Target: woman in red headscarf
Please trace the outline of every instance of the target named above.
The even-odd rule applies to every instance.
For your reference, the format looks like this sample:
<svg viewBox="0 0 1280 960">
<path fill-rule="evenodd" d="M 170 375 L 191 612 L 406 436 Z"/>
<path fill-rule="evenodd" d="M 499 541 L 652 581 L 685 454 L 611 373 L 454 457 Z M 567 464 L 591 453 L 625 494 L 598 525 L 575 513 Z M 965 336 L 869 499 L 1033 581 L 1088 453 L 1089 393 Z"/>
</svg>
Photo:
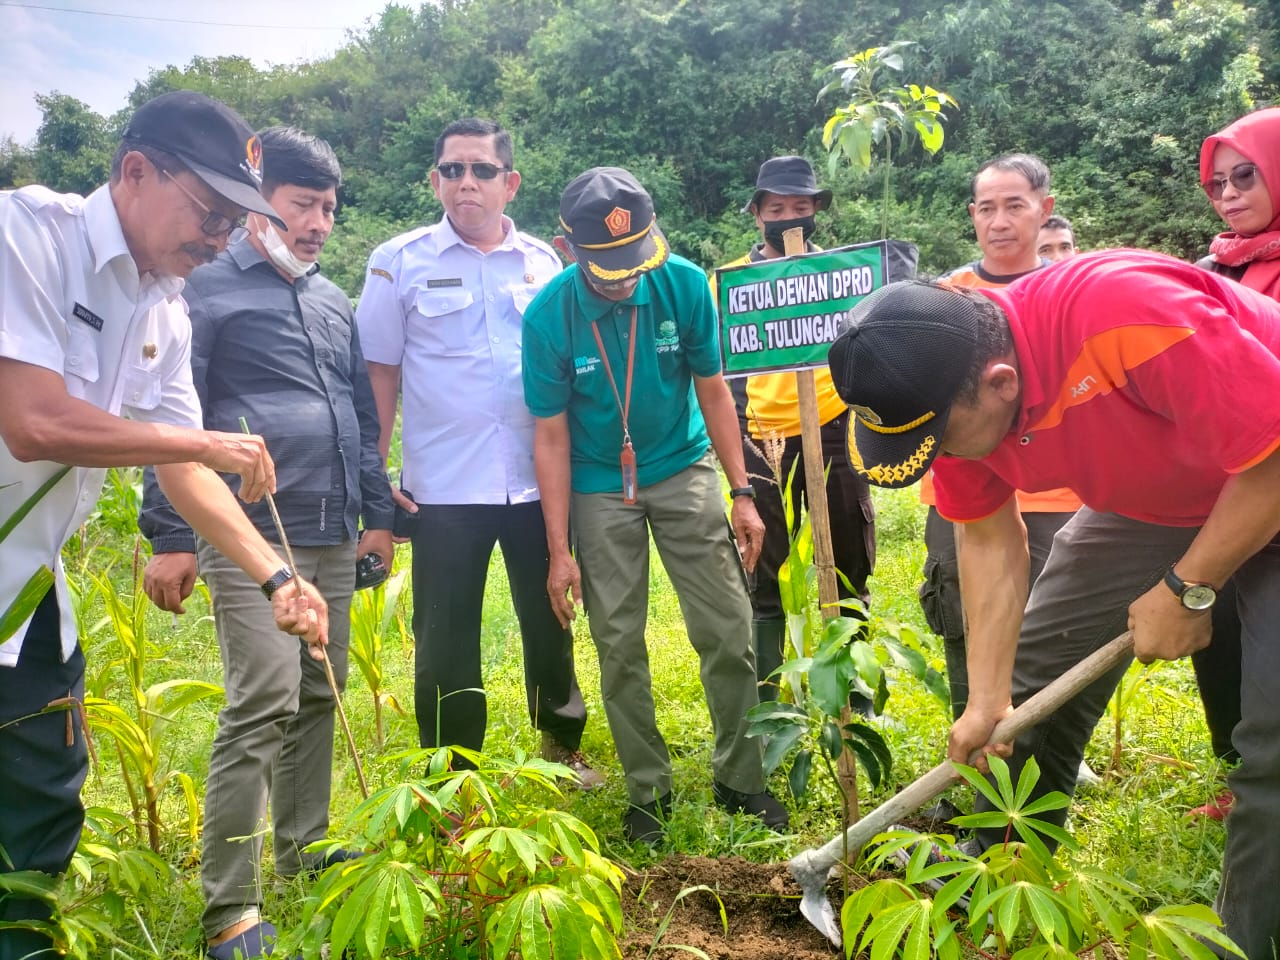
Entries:
<svg viewBox="0 0 1280 960">
<path fill-rule="evenodd" d="M 1200 179 L 1213 207 L 1229 229 L 1213 239 L 1209 255 L 1198 262 L 1199 266 L 1230 278 L 1280 301 L 1280 108 L 1269 108 L 1250 113 L 1203 141 L 1200 157 Z M 1214 605 L 1212 644 L 1192 657 L 1214 753 L 1223 762 L 1234 763 L 1240 760 L 1230 741 L 1231 731 L 1240 719 L 1240 626 L 1233 589 L 1229 583 Z M 1228 788 L 1190 814 L 1223 819 L 1234 801 Z M 1274 196 L 1268 184 L 1277 188 Z"/>
<path fill-rule="evenodd" d="M 1280 301 L 1280 107 L 1272 107 L 1246 115 L 1204 141 L 1200 157 L 1201 182 L 1216 212 L 1230 228 L 1212 241 L 1209 256 L 1199 264 Z"/>
</svg>

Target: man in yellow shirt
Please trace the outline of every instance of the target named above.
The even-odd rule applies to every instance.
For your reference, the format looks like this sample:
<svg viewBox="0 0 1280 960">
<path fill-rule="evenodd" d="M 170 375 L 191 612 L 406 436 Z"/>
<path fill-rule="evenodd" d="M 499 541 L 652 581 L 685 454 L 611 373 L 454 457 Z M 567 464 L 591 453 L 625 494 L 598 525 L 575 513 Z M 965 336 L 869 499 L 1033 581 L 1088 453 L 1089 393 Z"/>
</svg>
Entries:
<svg viewBox="0 0 1280 960">
<path fill-rule="evenodd" d="M 746 466 L 756 492 L 756 507 L 765 524 L 764 544 L 752 583 L 753 634 L 758 678 L 763 681 L 782 663 L 787 622 L 779 594 L 778 571 L 788 556 L 790 536 L 783 499 L 785 487 L 794 465 L 790 491 L 794 519 L 799 520 L 801 501 L 807 501 L 796 376 L 792 371 L 734 379 L 730 383 L 742 429 Z M 868 603 L 867 580 L 875 563 L 874 509 L 867 484 L 850 469 L 843 454 L 847 409 L 835 390 L 827 367 L 814 371 L 825 465 L 833 551 L 842 598 L 856 597 Z M 818 188 L 811 164 L 800 156 L 781 156 L 767 160 L 759 169 L 754 195 L 742 212 L 752 213 L 763 238 L 744 256 L 724 266 L 735 266 L 783 256 L 783 231 L 801 226 L 808 250 L 818 249 L 809 242 L 818 212 L 830 206 L 832 191 Z M 776 696 L 776 686 L 761 686 L 762 699 Z"/>
</svg>

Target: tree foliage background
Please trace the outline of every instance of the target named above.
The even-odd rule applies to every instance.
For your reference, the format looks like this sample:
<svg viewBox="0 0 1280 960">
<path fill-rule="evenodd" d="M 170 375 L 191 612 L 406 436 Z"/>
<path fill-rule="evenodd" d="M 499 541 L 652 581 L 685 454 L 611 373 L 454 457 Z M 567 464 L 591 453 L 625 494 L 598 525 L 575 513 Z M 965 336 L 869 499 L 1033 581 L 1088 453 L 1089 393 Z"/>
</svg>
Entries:
<svg viewBox="0 0 1280 960">
<path fill-rule="evenodd" d="M 756 232 L 742 212 L 760 161 L 779 152 L 809 155 L 838 199 L 816 239 L 827 246 L 879 236 L 879 175 L 827 169 L 819 131 L 835 100 L 815 101 L 834 61 L 895 39 L 914 40 L 903 78 L 948 91 L 961 105 L 949 114 L 946 148 L 933 160 L 918 151 L 895 158 L 892 235 L 919 244 L 923 270 L 940 273 L 977 255 L 966 210 L 971 172 L 986 158 L 1009 151 L 1037 152 L 1052 168 L 1059 212 L 1073 219 L 1082 247 L 1142 246 L 1189 258 L 1200 256 L 1218 224 L 1197 182 L 1201 139 L 1241 114 L 1276 100 L 1280 63 L 1276 50 L 1280 0 L 970 0 L 932 3 L 901 0 L 439 0 L 416 7 L 392 5 L 331 58 L 263 71 L 241 57 L 201 58 L 150 73 L 113 117 L 101 117 L 73 98 L 51 91 L 37 97 L 45 117 L 33 144 L 0 141 L 0 188 L 38 181 L 58 190 L 86 193 L 105 180 L 113 146 L 132 107 L 177 87 L 197 89 L 231 103 L 255 126 L 290 123 L 330 140 L 345 165 L 340 223 L 324 255 L 323 266 L 353 297 L 359 294 L 366 256 L 378 242 L 442 214 L 427 182 L 437 133 L 452 118 L 491 116 L 513 132 L 523 184 L 509 211 L 522 228 L 547 239 L 556 231 L 559 192 L 570 179 L 594 164 L 627 166 L 649 188 L 673 248 L 708 267 L 743 253 Z"/>
</svg>

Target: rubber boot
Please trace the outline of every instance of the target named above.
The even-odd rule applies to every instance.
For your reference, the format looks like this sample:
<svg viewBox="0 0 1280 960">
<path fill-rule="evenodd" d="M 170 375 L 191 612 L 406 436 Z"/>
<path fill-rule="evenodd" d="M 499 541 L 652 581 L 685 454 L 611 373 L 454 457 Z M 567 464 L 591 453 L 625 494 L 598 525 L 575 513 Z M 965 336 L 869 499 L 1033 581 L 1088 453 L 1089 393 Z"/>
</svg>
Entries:
<svg viewBox="0 0 1280 960">
<path fill-rule="evenodd" d="M 752 640 L 755 653 L 759 701 L 764 702 L 778 699 L 779 687 L 776 678 L 766 680 L 783 662 L 783 652 L 786 635 L 786 621 L 781 619 L 754 619 L 752 623 Z"/>
</svg>

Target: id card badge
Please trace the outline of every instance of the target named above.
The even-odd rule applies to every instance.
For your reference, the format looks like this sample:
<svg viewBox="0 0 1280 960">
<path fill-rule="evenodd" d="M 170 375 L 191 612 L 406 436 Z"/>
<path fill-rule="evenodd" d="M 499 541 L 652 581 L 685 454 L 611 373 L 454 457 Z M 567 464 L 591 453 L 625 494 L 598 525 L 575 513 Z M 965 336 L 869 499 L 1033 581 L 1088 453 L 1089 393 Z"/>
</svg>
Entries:
<svg viewBox="0 0 1280 960">
<path fill-rule="evenodd" d="M 630 442 L 625 442 L 622 448 L 620 456 L 623 502 L 625 504 L 637 504 L 637 496 L 636 463 L 634 448 Z"/>
</svg>

